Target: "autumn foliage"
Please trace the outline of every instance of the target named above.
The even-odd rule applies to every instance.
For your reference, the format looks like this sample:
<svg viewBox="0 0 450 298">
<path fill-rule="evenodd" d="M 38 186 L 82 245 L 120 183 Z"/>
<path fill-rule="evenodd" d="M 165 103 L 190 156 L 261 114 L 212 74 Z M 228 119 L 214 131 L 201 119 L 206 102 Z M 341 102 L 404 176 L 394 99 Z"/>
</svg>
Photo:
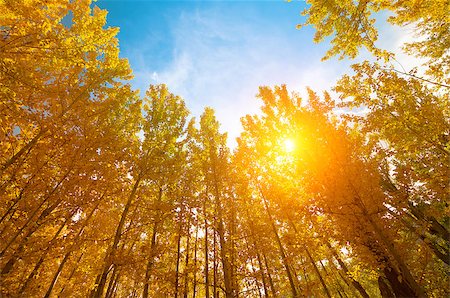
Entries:
<svg viewBox="0 0 450 298">
<path fill-rule="evenodd" d="M 69 1 L 53 0 L 0 1 L 0 297 L 396 297 L 448 297 L 450 253 L 449 210 L 450 137 L 449 56 L 450 24 L 444 1 L 425 1 L 421 6 L 410 1 L 309 1 L 307 24 L 316 28 L 316 42 L 333 35 L 329 56 L 355 57 L 362 46 L 368 49 L 379 61 L 359 63 L 335 85 L 336 98 L 326 92 L 322 96 L 309 89 L 306 99 L 284 86 L 260 87 L 261 114 L 244 116 L 237 148 L 232 152 L 211 108 L 206 108 L 198 121 L 191 117 L 182 98 L 171 93 L 165 84 L 150 86 L 143 97 L 128 84 L 133 74 L 126 59 L 120 58 L 116 28 L 106 27 L 106 12 L 93 5 L 90 0 Z M 410 73 L 391 68 L 394 55 L 374 45 L 378 34 L 370 15 L 383 10 L 391 10 L 390 22 L 400 25 L 413 24 L 424 39 L 405 46 L 407 52 L 428 60 L 427 64 Z"/>
</svg>

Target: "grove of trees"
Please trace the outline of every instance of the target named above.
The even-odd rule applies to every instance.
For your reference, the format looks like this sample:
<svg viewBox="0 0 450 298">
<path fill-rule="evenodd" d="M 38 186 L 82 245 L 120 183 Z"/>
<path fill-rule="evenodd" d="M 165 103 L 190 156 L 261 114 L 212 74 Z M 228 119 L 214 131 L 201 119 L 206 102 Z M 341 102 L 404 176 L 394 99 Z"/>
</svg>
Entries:
<svg viewBox="0 0 450 298">
<path fill-rule="evenodd" d="M 355 58 L 362 48 L 375 58 L 352 66 L 352 70 L 337 82 L 334 95 L 309 92 L 306 99 L 284 86 L 260 87 L 261 114 L 244 116 L 237 148 L 231 151 L 212 109 L 206 107 L 199 120 L 192 118 L 182 98 L 171 93 L 166 85 L 151 85 L 143 97 L 129 85 L 133 73 L 126 59 L 120 58 L 116 28 L 106 27 L 106 13 L 87 0 L 0 0 L 0 297 L 350 297 L 449 297 L 450 236 L 449 189 L 450 165 L 450 18 L 448 0 L 411 1 L 389 0 L 308 0 L 305 24 L 316 28 L 316 43 L 331 35 L 331 47 L 326 57 Z M 381 11 L 389 11 L 389 23 L 414 27 L 418 38 L 403 48 L 425 62 L 410 72 L 396 67 L 395 55 L 376 46 L 378 32 L 372 19 Z"/>
</svg>

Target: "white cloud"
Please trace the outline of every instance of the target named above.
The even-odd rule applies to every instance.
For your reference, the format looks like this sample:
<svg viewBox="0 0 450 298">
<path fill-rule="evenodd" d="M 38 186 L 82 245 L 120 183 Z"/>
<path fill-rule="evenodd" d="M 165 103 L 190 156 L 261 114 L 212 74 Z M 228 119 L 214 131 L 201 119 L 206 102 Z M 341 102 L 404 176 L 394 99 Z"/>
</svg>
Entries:
<svg viewBox="0 0 450 298">
<path fill-rule="evenodd" d="M 349 70 L 349 65 L 358 61 L 338 60 L 334 58 L 325 62 L 320 61 L 326 50 L 326 44 L 313 45 L 311 32 L 306 30 L 298 31 L 293 35 L 285 31 L 272 28 L 257 28 L 261 25 L 253 15 L 248 14 L 248 23 L 236 22 L 230 16 L 212 8 L 205 10 L 198 10 L 193 13 L 182 13 L 172 19 L 169 37 L 173 38 L 172 60 L 166 66 L 157 72 L 145 63 L 145 59 L 141 59 L 140 65 L 135 72 L 135 86 L 145 91 L 150 83 L 166 83 L 171 91 L 183 97 L 192 113 L 198 117 L 206 105 L 214 108 L 223 130 L 229 132 L 229 144 L 234 148 L 236 138 L 241 131 L 240 118 L 247 114 L 257 113 L 260 105 L 255 96 L 260 85 L 272 86 L 286 83 L 288 88 L 299 92 L 305 98 L 307 85 L 319 93 L 325 90 L 330 90 L 340 76 Z M 379 44 L 385 48 L 391 49 L 399 46 L 409 35 L 405 33 L 404 29 L 398 30 L 389 25 L 381 27 Z M 403 65 L 409 66 L 416 62 L 412 59 L 401 56 Z M 358 60 L 370 57 L 363 54 Z M 303 41 L 303 45 L 293 40 Z"/>
<path fill-rule="evenodd" d="M 157 73 L 158 72 L 153 72 L 151 77 L 153 81 L 158 82 L 159 82 L 159 77 Z"/>
<path fill-rule="evenodd" d="M 211 10 L 196 11 L 192 14 L 183 13 L 173 24 L 172 32 L 174 39 L 173 60 L 157 74 L 153 71 L 140 68 L 135 73 L 137 85 L 141 88 L 150 82 L 165 82 L 171 91 L 184 97 L 188 106 L 195 116 L 200 116 L 205 106 L 213 107 L 224 131 L 229 132 L 229 142 L 232 147 L 236 144 L 234 140 L 239 134 L 241 129 L 240 118 L 248 114 L 258 113 L 260 103 L 255 97 L 260 85 L 287 84 L 290 89 L 300 91 L 309 86 L 316 90 L 330 89 L 340 69 L 334 63 L 320 63 L 321 53 L 307 53 L 305 58 L 300 55 L 302 51 L 289 42 L 284 32 L 266 32 L 255 29 L 251 22 L 247 25 L 241 23 L 236 24 L 222 16 L 219 11 Z M 301 38 L 301 31 L 298 35 L 291 38 Z"/>
<path fill-rule="evenodd" d="M 403 50 L 403 46 L 407 43 L 417 41 L 418 37 L 416 35 L 414 30 L 415 26 L 412 24 L 402 27 L 388 23 L 387 20 L 389 14 L 385 12 L 378 15 L 377 21 L 379 32 L 379 39 L 377 43 L 377 46 L 392 52 L 395 54 L 395 61 L 392 61 L 392 67 L 401 71 L 408 72 L 426 62 L 424 59 L 419 59 L 413 56 L 407 55 Z"/>
</svg>

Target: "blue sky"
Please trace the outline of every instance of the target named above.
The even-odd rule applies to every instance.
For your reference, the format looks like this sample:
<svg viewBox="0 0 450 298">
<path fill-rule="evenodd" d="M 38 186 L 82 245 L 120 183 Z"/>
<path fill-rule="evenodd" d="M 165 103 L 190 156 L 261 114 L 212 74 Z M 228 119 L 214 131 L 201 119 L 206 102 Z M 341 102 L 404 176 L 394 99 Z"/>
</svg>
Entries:
<svg viewBox="0 0 450 298">
<path fill-rule="evenodd" d="M 150 84 L 165 83 L 172 92 L 183 97 L 192 114 L 198 117 L 206 106 L 214 108 L 223 130 L 229 133 L 229 143 L 233 148 L 241 129 L 240 118 L 247 114 L 257 114 L 260 102 L 255 98 L 260 85 L 272 86 L 286 83 L 289 89 L 304 94 L 307 85 L 319 92 L 330 89 L 341 75 L 349 71 L 350 61 L 341 61 L 334 59 L 324 62 L 320 60 L 328 47 L 327 43 L 317 44 L 312 43 L 313 32 L 312 28 L 296 29 L 296 25 L 305 20 L 300 14 L 306 4 L 302 1 L 287 2 L 282 0 L 251 1 L 153 1 L 99 0 L 96 5 L 109 11 L 107 19 L 108 26 L 120 27 L 119 37 L 121 56 L 129 59 L 135 77 L 132 83 L 135 88 L 145 91 Z M 380 42 L 391 49 L 396 47 L 408 36 L 407 32 L 390 28 L 385 30 L 381 27 L 384 39 Z"/>
</svg>

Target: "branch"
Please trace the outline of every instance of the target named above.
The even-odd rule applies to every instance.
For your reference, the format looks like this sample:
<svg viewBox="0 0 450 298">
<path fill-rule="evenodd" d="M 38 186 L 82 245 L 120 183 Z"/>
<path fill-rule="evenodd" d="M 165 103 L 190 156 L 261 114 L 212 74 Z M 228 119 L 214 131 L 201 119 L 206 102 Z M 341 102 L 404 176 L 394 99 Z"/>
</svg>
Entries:
<svg viewBox="0 0 450 298">
<path fill-rule="evenodd" d="M 382 68 L 380 69 L 387 70 L 388 70 L 396 72 L 400 74 L 406 75 L 423 81 L 436 85 L 447 88 L 450 88 L 450 85 L 448 85 L 433 81 L 426 79 L 422 77 L 417 76 L 413 74 L 402 71 L 392 68 Z"/>
</svg>

